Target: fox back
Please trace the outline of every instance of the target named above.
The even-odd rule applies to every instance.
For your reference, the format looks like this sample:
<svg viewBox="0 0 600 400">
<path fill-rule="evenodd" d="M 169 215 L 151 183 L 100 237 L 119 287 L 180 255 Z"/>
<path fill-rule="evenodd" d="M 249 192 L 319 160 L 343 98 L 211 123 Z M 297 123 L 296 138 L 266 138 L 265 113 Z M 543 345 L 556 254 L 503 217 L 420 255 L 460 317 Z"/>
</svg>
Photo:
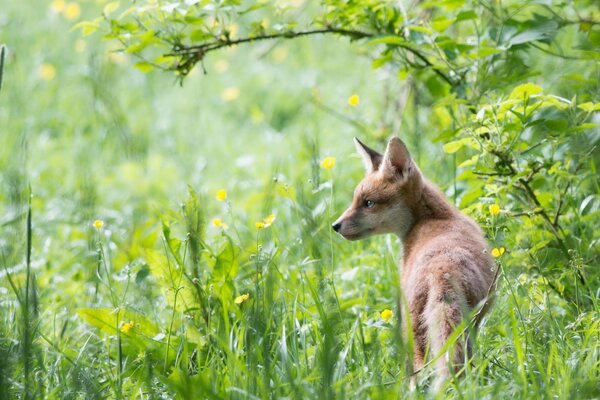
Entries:
<svg viewBox="0 0 600 400">
<path fill-rule="evenodd" d="M 403 260 L 400 272 L 402 300 L 403 327 L 406 335 L 412 334 L 414 346 L 414 370 L 418 371 L 423 367 L 427 353 L 436 358 L 437 377 L 435 386 L 438 387 L 471 356 L 471 343 L 463 337 L 445 355 L 439 354 L 457 326 L 464 320 L 475 314 L 475 327 L 489 306 L 489 296 L 494 287 L 493 261 L 489 255 L 488 247 L 481 230 L 475 222 L 450 204 L 436 187 L 425 179 L 411 158 L 408 149 L 399 138 L 391 138 L 383 155 L 355 139 L 355 144 L 364 161 L 367 173 L 356 189 L 351 205 L 331 227 L 348 240 L 356 240 L 377 234 L 393 233 L 399 237 L 403 245 Z"/>
</svg>

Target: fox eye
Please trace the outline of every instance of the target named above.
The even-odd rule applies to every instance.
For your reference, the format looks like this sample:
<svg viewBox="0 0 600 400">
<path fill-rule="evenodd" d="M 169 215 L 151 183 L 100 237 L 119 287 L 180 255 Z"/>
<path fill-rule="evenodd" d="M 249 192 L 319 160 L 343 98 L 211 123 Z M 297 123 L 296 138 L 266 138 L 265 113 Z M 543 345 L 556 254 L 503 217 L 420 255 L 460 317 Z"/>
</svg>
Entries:
<svg viewBox="0 0 600 400">
<path fill-rule="evenodd" d="M 373 208 L 375 204 L 374 201 L 370 200 L 366 200 L 364 204 L 365 207 L 369 209 Z"/>
</svg>

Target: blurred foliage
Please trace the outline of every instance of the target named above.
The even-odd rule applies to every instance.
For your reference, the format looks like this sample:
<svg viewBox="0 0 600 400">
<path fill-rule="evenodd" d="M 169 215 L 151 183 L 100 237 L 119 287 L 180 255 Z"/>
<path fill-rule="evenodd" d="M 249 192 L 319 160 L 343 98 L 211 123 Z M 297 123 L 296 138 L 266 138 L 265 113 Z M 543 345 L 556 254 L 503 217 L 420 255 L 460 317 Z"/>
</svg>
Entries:
<svg viewBox="0 0 600 400">
<path fill-rule="evenodd" d="M 403 137 L 424 174 L 440 185 L 452 202 L 478 220 L 486 230 L 500 271 L 496 305 L 478 333 L 476 358 L 461 380 L 452 381 L 447 398 L 595 398 L 599 396 L 600 189 L 597 178 L 600 134 L 600 12 L 595 2 L 389 1 L 207 0 L 124 2 L 55 0 L 42 7 L 32 0 L 7 4 L 0 12 L 0 43 L 6 43 L 0 102 L 0 123 L 2 127 L 0 217 L 0 398 L 399 398 L 427 398 L 428 368 L 420 376 L 421 389 L 408 393 L 407 351 L 400 337 L 398 304 L 396 239 L 381 237 L 350 244 L 333 235 L 329 224 L 349 201 L 363 167 L 351 148 L 353 135 L 378 148 L 391 134 Z M 156 68 L 173 72 L 180 89 L 162 74 L 148 74 Z M 88 35 L 84 41 L 68 29 Z"/>
</svg>

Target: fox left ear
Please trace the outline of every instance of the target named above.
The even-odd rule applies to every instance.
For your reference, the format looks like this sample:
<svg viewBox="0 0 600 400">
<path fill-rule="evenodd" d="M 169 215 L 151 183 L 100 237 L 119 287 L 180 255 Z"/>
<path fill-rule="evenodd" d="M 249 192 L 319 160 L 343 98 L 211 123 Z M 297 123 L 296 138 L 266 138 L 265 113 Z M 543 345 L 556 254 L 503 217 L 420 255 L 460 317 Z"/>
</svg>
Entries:
<svg viewBox="0 0 600 400">
<path fill-rule="evenodd" d="M 355 136 L 354 141 L 357 150 L 362 157 L 364 162 L 367 174 L 372 172 L 378 170 L 379 166 L 381 163 L 383 156 L 378 152 L 370 148 L 364 144 L 357 138 Z"/>
<path fill-rule="evenodd" d="M 398 175 L 405 177 L 412 167 L 412 162 L 409 151 L 404 143 L 398 137 L 393 137 L 389 142 L 382 161 L 382 172 L 383 172 L 390 177 L 394 177 Z"/>
</svg>

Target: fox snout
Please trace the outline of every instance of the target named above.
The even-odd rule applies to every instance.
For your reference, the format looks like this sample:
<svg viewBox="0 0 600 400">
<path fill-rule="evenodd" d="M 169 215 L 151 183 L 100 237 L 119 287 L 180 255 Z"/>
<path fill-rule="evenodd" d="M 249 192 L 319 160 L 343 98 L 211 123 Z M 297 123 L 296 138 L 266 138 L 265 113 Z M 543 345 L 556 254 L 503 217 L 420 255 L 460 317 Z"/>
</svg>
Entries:
<svg viewBox="0 0 600 400">
<path fill-rule="evenodd" d="M 342 223 L 337 221 L 332 224 L 332 229 L 337 232 L 341 229 Z"/>
<path fill-rule="evenodd" d="M 353 241 L 361 239 L 369 235 L 370 229 L 364 226 L 364 221 L 361 222 L 361 218 L 354 212 L 350 209 L 343 213 L 332 225 L 332 229 L 341 235 L 347 240 Z"/>
</svg>

